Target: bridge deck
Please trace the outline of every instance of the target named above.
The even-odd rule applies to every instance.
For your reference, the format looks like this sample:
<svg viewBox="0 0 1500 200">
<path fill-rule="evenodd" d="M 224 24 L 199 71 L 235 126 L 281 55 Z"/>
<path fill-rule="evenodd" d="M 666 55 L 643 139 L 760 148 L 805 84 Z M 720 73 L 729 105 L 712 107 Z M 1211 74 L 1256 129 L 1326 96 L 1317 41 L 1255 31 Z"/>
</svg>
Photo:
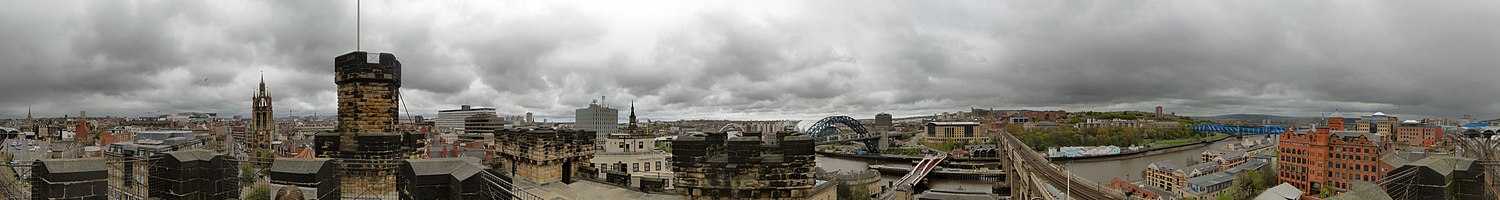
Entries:
<svg viewBox="0 0 1500 200">
<path fill-rule="evenodd" d="M 894 182 L 893 186 L 882 192 L 880 196 L 883 199 L 890 199 L 894 197 L 899 187 L 903 189 L 912 187 L 921 180 L 933 170 L 938 167 L 938 164 L 942 162 L 947 156 L 946 154 L 935 154 L 927 156 L 912 168 L 913 169 L 901 178 Z"/>
<path fill-rule="evenodd" d="M 1022 163 L 1026 171 L 1034 174 L 1024 174 L 1024 176 L 1042 177 L 1042 179 L 1051 184 L 1056 188 L 1064 189 L 1069 195 L 1077 197 L 1081 199 L 1126 199 L 1126 196 L 1116 191 L 1105 189 L 1098 185 L 1094 182 L 1077 176 L 1073 176 L 1054 167 L 1043 157 L 1034 151 L 1028 146 L 1009 134 L 1001 133 L 998 143 L 1003 147 L 1011 151 L 1011 159 L 1020 159 L 1018 163 Z"/>
</svg>

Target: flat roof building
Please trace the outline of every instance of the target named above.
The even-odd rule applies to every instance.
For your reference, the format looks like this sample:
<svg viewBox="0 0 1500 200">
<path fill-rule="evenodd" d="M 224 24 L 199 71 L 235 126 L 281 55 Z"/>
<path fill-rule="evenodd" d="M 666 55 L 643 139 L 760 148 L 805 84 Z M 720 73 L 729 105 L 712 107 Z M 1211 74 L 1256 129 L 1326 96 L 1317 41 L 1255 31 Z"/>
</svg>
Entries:
<svg viewBox="0 0 1500 200">
<path fill-rule="evenodd" d="M 602 142 L 606 139 L 607 135 L 620 132 L 618 121 L 619 119 L 619 111 L 604 104 L 602 99 L 590 103 L 588 107 L 580 108 L 575 111 L 575 121 L 574 128 L 579 130 L 590 131 L 596 134 L 594 139 L 598 142 Z"/>
<path fill-rule="evenodd" d="M 438 112 L 438 116 L 434 124 L 434 128 L 441 130 L 464 130 L 466 127 L 465 122 L 468 117 L 483 114 L 488 114 L 491 116 L 496 116 L 498 112 L 493 108 L 476 108 L 469 105 L 462 105 L 460 109 L 448 110 L 442 110 Z"/>
<path fill-rule="evenodd" d="M 957 141 L 967 142 L 972 140 L 985 139 L 989 138 L 985 129 L 976 122 L 930 122 L 925 125 L 924 138 L 928 143 L 943 143 Z"/>
</svg>

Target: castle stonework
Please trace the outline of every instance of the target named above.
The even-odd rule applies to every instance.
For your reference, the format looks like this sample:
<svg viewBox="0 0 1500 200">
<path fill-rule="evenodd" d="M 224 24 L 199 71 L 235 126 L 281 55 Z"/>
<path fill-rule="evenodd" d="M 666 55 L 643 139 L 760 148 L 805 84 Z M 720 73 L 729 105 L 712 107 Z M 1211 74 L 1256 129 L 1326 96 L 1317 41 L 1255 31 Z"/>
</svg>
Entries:
<svg viewBox="0 0 1500 200">
<path fill-rule="evenodd" d="M 835 184 L 816 181 L 813 169 L 815 167 L 814 142 L 812 138 L 787 132 L 764 136 L 757 132 L 747 132 L 738 137 L 730 137 L 725 133 L 702 133 L 679 137 L 673 141 L 672 164 L 675 177 L 673 184 L 677 191 L 688 199 L 836 199 Z"/>
<path fill-rule="evenodd" d="M 494 134 L 500 166 L 493 168 L 500 173 L 538 183 L 544 183 L 560 181 L 571 184 L 573 175 L 581 167 L 589 165 L 588 161 L 592 159 L 597 149 L 594 141 L 595 133 L 591 131 L 573 130 L 557 130 L 545 128 L 532 129 L 524 128 L 496 130 Z"/>
<path fill-rule="evenodd" d="M 387 198 L 396 196 L 394 185 L 397 170 L 401 167 L 403 159 L 411 156 L 414 149 L 421 148 L 421 135 L 417 133 L 402 133 L 397 130 L 397 121 L 400 102 L 401 64 L 392 54 L 355 51 L 335 58 L 335 80 L 338 97 L 338 123 L 333 132 L 317 134 L 315 141 L 320 156 L 337 159 L 343 172 L 340 176 L 344 198 Z"/>
</svg>

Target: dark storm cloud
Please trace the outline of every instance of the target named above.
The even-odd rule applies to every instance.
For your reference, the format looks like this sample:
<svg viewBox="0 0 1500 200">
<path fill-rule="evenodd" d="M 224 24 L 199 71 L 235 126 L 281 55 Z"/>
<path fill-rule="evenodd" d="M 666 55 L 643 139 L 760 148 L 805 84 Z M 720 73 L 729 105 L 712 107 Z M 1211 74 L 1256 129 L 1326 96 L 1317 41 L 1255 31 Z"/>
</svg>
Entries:
<svg viewBox="0 0 1500 200">
<path fill-rule="evenodd" d="M 900 2 L 672 2 L 660 6 L 622 3 L 420 2 L 365 1 L 362 50 L 396 53 L 405 66 L 403 97 L 414 114 L 429 114 L 467 104 L 496 108 L 508 116 L 532 111 L 545 118 L 572 120 L 571 111 L 605 95 L 608 104 L 621 109 L 633 101 L 646 118 L 801 118 L 828 115 L 868 116 L 881 111 L 914 116 L 974 107 L 1088 110 L 1147 110 L 1159 104 L 1181 114 L 1267 113 L 1308 116 L 1333 110 L 1378 111 L 1415 116 L 1456 117 L 1467 113 L 1489 118 L 1500 109 L 1500 91 L 1486 88 L 1500 69 L 1500 30 L 1488 23 L 1500 19 L 1500 3 L 1483 1 L 1431 2 L 1335 2 L 1267 1 L 1245 2 L 1132 1 L 993 2 L 989 1 Z M 10 2 L 0 10 L 0 78 L 0 117 L 21 117 L 28 104 L 47 117 L 87 110 L 93 113 L 120 115 L 196 111 L 238 115 L 248 114 L 248 99 L 262 71 L 278 106 L 277 114 L 334 114 L 331 57 L 354 50 L 352 1 L 157 2 L 153 1 L 49 1 L 45 2 Z"/>
</svg>

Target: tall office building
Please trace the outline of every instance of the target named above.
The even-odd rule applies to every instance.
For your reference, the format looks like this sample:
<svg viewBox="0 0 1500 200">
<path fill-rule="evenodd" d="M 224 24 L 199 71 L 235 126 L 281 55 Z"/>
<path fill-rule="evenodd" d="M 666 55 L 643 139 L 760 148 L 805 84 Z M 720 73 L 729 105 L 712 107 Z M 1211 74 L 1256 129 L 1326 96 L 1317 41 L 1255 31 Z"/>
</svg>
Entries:
<svg viewBox="0 0 1500 200">
<path fill-rule="evenodd" d="M 1162 106 L 1156 106 L 1155 109 L 1155 113 L 1154 113 L 1156 118 L 1162 118 L 1165 116 L 1163 112 L 1164 111 Z"/>
<path fill-rule="evenodd" d="M 392 54 L 354 51 L 335 58 L 335 80 L 338 97 L 338 117 L 334 132 L 318 134 L 315 138 L 318 153 L 322 156 L 338 159 L 344 170 L 339 177 L 344 198 L 395 198 L 396 192 L 394 185 L 396 171 L 402 164 L 401 159 L 412 156 L 413 150 L 421 147 L 422 134 L 397 132 L 397 121 L 400 102 L 401 64 Z"/>
<path fill-rule="evenodd" d="M 434 124 L 435 128 L 443 130 L 463 130 L 465 127 L 465 122 L 466 118 L 481 114 L 497 115 L 495 108 L 476 108 L 469 105 L 462 105 L 460 109 L 448 110 L 441 110 L 438 114 L 438 118 Z"/>
<path fill-rule="evenodd" d="M 575 113 L 575 129 L 582 130 L 591 131 L 596 134 L 596 142 L 603 142 L 609 134 L 620 132 L 617 122 L 619 113 L 618 110 L 604 105 L 603 98 L 590 103 L 588 107 L 577 109 Z"/>
<path fill-rule="evenodd" d="M 275 127 L 272 106 L 272 98 L 268 95 L 263 77 L 262 76 L 257 93 L 252 99 L 252 108 L 251 139 L 248 146 L 251 147 L 251 155 L 260 161 L 255 164 L 264 167 L 270 165 L 270 159 L 275 158 L 270 146 L 272 134 Z"/>
</svg>

